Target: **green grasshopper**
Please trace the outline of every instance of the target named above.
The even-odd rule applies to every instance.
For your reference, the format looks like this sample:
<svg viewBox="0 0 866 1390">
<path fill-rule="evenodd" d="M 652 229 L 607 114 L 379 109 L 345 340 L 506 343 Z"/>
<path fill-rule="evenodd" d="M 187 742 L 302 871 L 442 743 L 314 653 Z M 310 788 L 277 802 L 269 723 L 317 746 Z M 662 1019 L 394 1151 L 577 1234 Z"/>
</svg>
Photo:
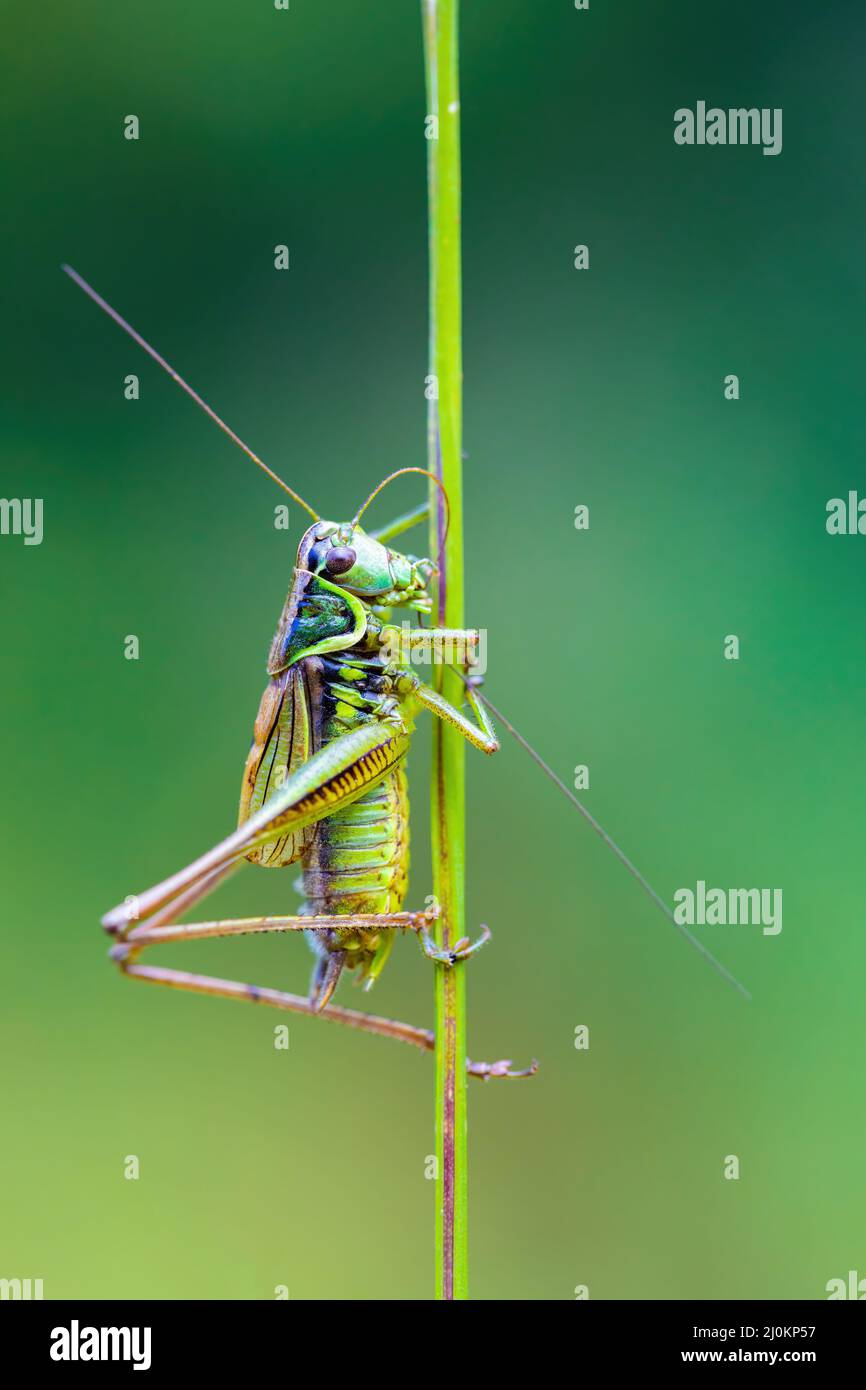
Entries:
<svg viewBox="0 0 866 1390">
<path fill-rule="evenodd" d="M 443 492 L 447 527 L 448 499 L 440 480 L 423 468 L 400 468 L 377 486 L 349 522 L 325 521 L 248 447 L 156 351 L 68 265 L 64 271 L 177 382 L 233 441 L 314 519 L 300 540 L 291 583 L 267 660 L 268 683 L 263 694 L 242 779 L 238 827 L 231 835 L 169 878 L 109 911 L 102 924 L 116 940 L 110 954 L 126 976 L 207 995 L 264 1003 L 289 1012 L 313 1014 L 432 1050 L 433 1032 L 330 1003 L 343 970 L 356 970 L 367 989 L 379 978 L 398 930 L 415 932 L 425 955 L 444 969 L 470 957 L 491 937 L 485 926 L 476 942 L 464 938 L 445 951 L 429 935 L 439 909 L 431 899 L 422 910 L 404 911 L 409 855 L 408 799 L 404 764 L 417 712 L 425 710 L 455 727 L 474 747 L 493 755 L 500 747 L 471 662 L 479 633 L 420 627 L 400 631 L 388 620 L 394 608 L 416 612 L 422 619 L 433 611 L 428 586 L 437 568 L 432 560 L 398 552 L 386 544 L 425 516 L 424 506 L 369 534 L 359 521 L 386 484 L 406 473 L 424 474 Z M 316 958 L 308 997 L 141 963 L 141 953 L 154 945 L 219 937 L 294 931 L 304 932 Z M 189 922 L 178 919 L 245 862 L 278 869 L 300 862 L 304 901 L 296 915 Z M 439 642 L 459 647 L 467 655 L 462 673 L 469 716 L 411 670 L 411 651 Z M 586 809 L 500 713 L 494 712 L 599 833 L 667 916 L 731 983 L 744 989 L 684 927 Z M 537 1069 L 513 1070 L 510 1062 L 468 1063 L 469 1073 L 483 1078 L 528 1076 Z"/>
</svg>

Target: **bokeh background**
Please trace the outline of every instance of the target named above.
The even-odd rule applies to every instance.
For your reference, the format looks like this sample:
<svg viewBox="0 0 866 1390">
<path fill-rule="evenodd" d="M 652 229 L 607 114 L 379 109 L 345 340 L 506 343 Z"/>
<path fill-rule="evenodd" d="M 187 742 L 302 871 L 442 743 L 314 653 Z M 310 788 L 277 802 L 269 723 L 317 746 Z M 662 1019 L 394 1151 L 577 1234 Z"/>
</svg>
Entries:
<svg viewBox="0 0 866 1390">
<path fill-rule="evenodd" d="M 488 690 L 566 780 L 589 764 L 587 802 L 667 898 L 686 884 L 782 887 L 785 926 L 774 939 L 754 927 L 704 928 L 704 939 L 754 991 L 747 1005 L 680 938 L 515 744 L 490 761 L 469 751 L 469 921 L 493 926 L 495 943 L 469 967 L 471 1054 L 543 1063 L 533 1083 L 471 1087 L 471 1286 L 477 1299 L 569 1299 L 579 1283 L 595 1298 L 823 1297 L 826 1280 L 866 1266 L 863 857 L 864 539 L 825 534 L 826 499 L 865 486 L 863 393 L 866 196 L 862 175 L 864 14 L 856 3 L 592 4 L 471 0 L 463 17 L 467 599 L 470 620 L 489 629 Z M 288 13 L 244 0 L 60 5 L 14 5 L 6 17 L 2 496 L 44 498 L 44 544 L 0 538 L 2 935 L 0 1276 L 43 1277 L 46 1297 L 272 1298 L 421 1299 L 432 1294 L 433 1062 L 417 1052 L 318 1022 L 127 984 L 107 965 L 99 915 L 197 855 L 233 827 L 242 763 L 304 514 L 288 535 L 272 526 L 280 495 L 59 271 L 67 259 L 138 326 L 263 456 L 327 514 L 346 517 L 386 470 L 424 461 L 426 343 L 425 108 L 418 4 L 293 0 Z M 784 152 L 675 147 L 673 110 L 696 102 L 784 108 Z M 300 939 L 178 946 L 164 961 L 302 991 L 311 961 Z M 369 1004 L 421 1024 L 432 1019 L 431 967 L 403 940 Z M 294 876 L 246 871 L 211 901 L 223 916 L 291 909 Z M 412 902 L 429 892 L 426 725 L 409 764 L 414 801 Z M 395 484 L 378 520 L 418 499 L 412 479 Z M 290 245 L 291 271 L 274 272 L 273 246 Z M 274 1051 L 273 1027 L 290 1022 L 290 1051 Z M 722 660 L 726 633 L 741 637 L 740 662 Z M 574 244 L 590 245 L 590 271 L 572 269 Z M 137 144 L 121 138 L 127 113 L 142 121 Z M 740 374 L 741 400 L 722 398 L 728 372 Z M 578 502 L 592 508 L 587 534 L 572 526 Z M 141 1180 L 123 1180 L 125 1155 L 139 1155 Z M 122 396 L 128 372 L 141 376 L 140 401 Z M 740 1156 L 740 1181 L 722 1179 L 727 1154 Z M 590 1051 L 573 1048 L 576 1025 L 590 1026 Z M 141 660 L 123 659 L 129 633 L 140 636 Z"/>
</svg>

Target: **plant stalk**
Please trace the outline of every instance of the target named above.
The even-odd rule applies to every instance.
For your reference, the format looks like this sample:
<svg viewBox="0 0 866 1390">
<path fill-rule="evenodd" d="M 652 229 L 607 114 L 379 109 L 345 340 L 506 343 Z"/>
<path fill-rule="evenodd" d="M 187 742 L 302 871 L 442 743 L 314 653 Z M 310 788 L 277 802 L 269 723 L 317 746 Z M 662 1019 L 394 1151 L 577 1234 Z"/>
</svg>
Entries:
<svg viewBox="0 0 866 1390">
<path fill-rule="evenodd" d="M 428 468 L 441 479 L 450 501 L 450 522 L 445 536 L 445 511 L 439 489 L 430 483 L 431 549 L 439 564 L 438 624 L 450 628 L 464 627 L 462 511 L 462 399 L 460 186 L 460 125 L 458 71 L 458 0 L 422 0 L 427 101 L 430 316 L 428 406 Z M 468 1189 L 467 1158 L 466 988 L 464 963 L 435 971 L 436 1099 L 436 1297 L 445 1300 L 468 1298 L 467 1247 Z M 460 734 L 442 720 L 434 720 L 431 812 L 433 887 L 442 912 L 436 927 L 439 944 L 446 948 L 465 935 L 465 785 L 464 742 Z M 434 677 L 437 688 L 458 705 L 463 701 L 460 680 L 439 663 Z"/>
</svg>

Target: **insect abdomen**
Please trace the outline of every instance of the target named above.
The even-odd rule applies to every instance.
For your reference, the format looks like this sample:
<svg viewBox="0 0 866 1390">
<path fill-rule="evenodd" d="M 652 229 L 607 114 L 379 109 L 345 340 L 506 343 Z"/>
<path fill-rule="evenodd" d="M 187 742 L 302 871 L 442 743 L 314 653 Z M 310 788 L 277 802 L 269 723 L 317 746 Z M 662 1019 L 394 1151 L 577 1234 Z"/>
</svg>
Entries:
<svg viewBox="0 0 866 1390">
<path fill-rule="evenodd" d="M 409 813 L 406 775 L 402 767 L 398 767 L 373 788 L 320 823 L 315 839 L 303 858 L 303 878 L 304 894 L 309 911 L 318 914 L 349 912 L 380 913 L 400 910 L 405 895 L 409 860 Z"/>
</svg>

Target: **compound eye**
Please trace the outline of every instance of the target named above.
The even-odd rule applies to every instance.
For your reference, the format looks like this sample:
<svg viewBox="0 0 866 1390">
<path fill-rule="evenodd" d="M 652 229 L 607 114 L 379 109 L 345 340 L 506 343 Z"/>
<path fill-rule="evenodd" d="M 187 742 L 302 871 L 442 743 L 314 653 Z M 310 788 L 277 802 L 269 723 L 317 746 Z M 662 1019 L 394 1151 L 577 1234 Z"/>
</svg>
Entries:
<svg viewBox="0 0 866 1390">
<path fill-rule="evenodd" d="M 340 575 L 344 574 L 353 567 L 356 561 L 356 553 L 354 549 L 344 546 L 335 546 L 330 549 L 325 559 L 325 565 L 328 572 L 333 575 Z"/>
</svg>

